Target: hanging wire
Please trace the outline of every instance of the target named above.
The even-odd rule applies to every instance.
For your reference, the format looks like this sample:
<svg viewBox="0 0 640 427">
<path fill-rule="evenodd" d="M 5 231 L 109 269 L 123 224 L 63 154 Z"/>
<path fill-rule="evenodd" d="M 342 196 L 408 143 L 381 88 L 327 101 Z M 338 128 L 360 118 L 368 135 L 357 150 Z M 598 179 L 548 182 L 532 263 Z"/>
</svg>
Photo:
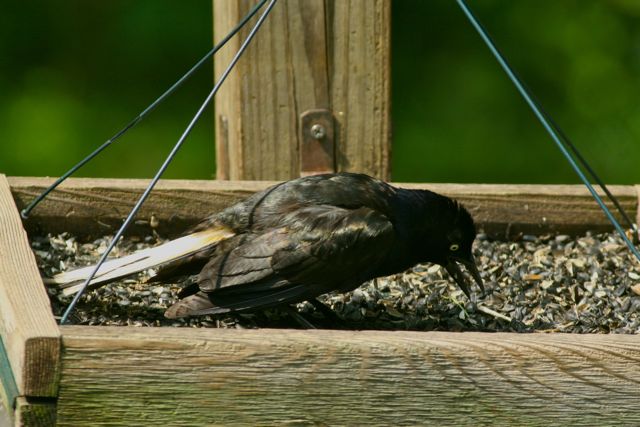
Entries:
<svg viewBox="0 0 640 427">
<path fill-rule="evenodd" d="M 603 180 L 599 177 L 567 135 L 544 108 L 539 101 L 519 76 L 512 68 L 513 73 L 518 79 L 542 114 L 555 130 L 562 141 L 573 153 L 578 160 L 614 205 L 629 229 L 633 230 L 632 239 L 634 245 L 638 244 L 638 230 L 637 226 L 628 215 L 614 195 L 609 190 Z"/>
<path fill-rule="evenodd" d="M 271 0 L 243 43 L 202 104 L 160 168 L 114 237 L 87 279 L 86 279 L 81 288 L 65 311 L 59 323 L 64 324 L 83 293 L 121 237 L 160 178 L 191 131 L 195 124 L 215 95 L 253 38 L 275 4 L 277 0 Z"/>
<path fill-rule="evenodd" d="M 530 94 L 496 46 L 484 28 L 463 0 L 456 0 L 458 4 L 464 13 L 515 86 L 553 140 L 598 204 L 633 254 L 640 262 L 640 253 L 627 236 L 624 230 L 588 180 L 567 149 L 564 142 L 569 146 L 590 173 L 595 176 L 593 169 L 588 166 L 576 148 L 554 122 L 548 118 L 546 113 Z M 604 185 L 600 179 L 596 179 L 607 195 L 614 200 L 613 196 L 608 190 L 604 190 Z M 631 229 L 636 233 L 636 227 L 625 213 L 623 217 L 631 224 Z M 622 208 L 616 200 L 613 204 L 623 213 Z"/>
<path fill-rule="evenodd" d="M 637 226 L 622 207 L 618 200 L 609 190 L 605 184 L 587 162 L 573 143 L 559 126 L 540 104 L 536 99 L 536 102 L 541 111 L 557 132 L 565 144 L 574 154 L 578 160 L 591 176 L 606 195 L 611 202 L 612 202 L 630 230 L 633 230 L 632 235 L 632 241 L 635 246 L 639 243 L 638 229 Z"/>
<path fill-rule="evenodd" d="M 25 208 L 21 212 L 21 218 L 27 219 L 31 211 L 56 188 L 69 177 L 127 132 L 141 121 L 189 78 L 209 59 L 221 48 L 250 20 L 268 0 L 260 0 L 238 24 L 214 47 L 176 82 L 136 117 L 114 135 L 86 157 L 75 165 L 48 187 Z"/>
</svg>

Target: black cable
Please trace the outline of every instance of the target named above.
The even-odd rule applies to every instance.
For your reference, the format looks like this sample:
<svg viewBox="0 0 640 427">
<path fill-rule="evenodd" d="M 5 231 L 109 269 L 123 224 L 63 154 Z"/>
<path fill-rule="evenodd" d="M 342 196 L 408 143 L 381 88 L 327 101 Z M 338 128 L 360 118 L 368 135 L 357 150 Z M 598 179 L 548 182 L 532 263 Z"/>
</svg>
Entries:
<svg viewBox="0 0 640 427">
<path fill-rule="evenodd" d="M 84 282 L 82 286 L 65 311 L 60 320 L 61 325 L 66 322 L 78 301 L 93 279 L 98 271 L 129 226 L 160 178 L 169 165 L 202 114 L 222 85 L 231 71 L 242 55 L 275 4 L 277 0 L 271 0 L 266 9 L 255 24 L 231 61 L 205 99 L 201 106 L 193 117 L 158 171 L 149 184 L 146 190 L 142 194 L 107 248 L 89 276 Z"/>
<path fill-rule="evenodd" d="M 555 143 L 605 214 L 627 246 L 637 259 L 640 260 L 640 253 L 627 236 L 624 230 L 588 180 L 576 162 L 567 149 L 567 145 L 572 146 L 572 143 L 566 144 L 562 137 L 561 137 L 556 125 L 552 124 L 547 115 L 539 106 L 497 47 L 486 30 L 471 11 L 464 0 L 456 0 L 458 4 L 469 21 L 476 30 L 507 75 Z M 635 232 L 635 227 L 631 227 Z"/>
<path fill-rule="evenodd" d="M 626 223 L 628 228 L 633 231 L 632 236 L 634 244 L 638 244 L 638 230 L 632 219 L 628 215 L 615 196 L 609 190 L 604 182 L 586 160 L 578 149 L 563 130 L 546 110 L 530 89 L 527 84 L 523 82 L 517 71 L 512 70 L 513 74 L 517 78 L 528 93 L 532 100 L 547 121 L 549 122 L 560 138 L 562 143 L 572 151 L 577 159 L 606 195 L 616 208 L 619 213 Z M 505 63 L 508 63 L 505 58 Z"/>
<path fill-rule="evenodd" d="M 198 120 L 217 92 L 253 38 L 275 4 L 277 0 L 270 0 L 269 4 L 252 29 L 243 43 L 202 104 L 160 168 L 136 204 L 131 211 L 94 268 L 91 273 L 84 282 L 81 288 L 65 311 L 59 323 L 64 324 L 81 296 L 84 292 L 106 259 L 130 224 L 140 208 L 178 151 Z"/>
<path fill-rule="evenodd" d="M 569 147 L 579 161 L 614 205 L 626 223 L 628 228 L 633 231 L 632 236 L 633 243 L 637 245 L 639 241 L 638 231 L 636 226 L 633 221 L 628 215 L 621 205 L 618 200 L 609 190 L 605 184 L 585 159 L 577 148 L 561 128 L 538 102 L 538 106 L 547 119 L 549 121 L 561 138 L 565 145 Z"/>
<path fill-rule="evenodd" d="M 135 126 L 187 80 L 197 70 L 221 48 L 248 22 L 268 0 L 260 0 L 249 12 L 230 32 L 187 72 L 167 90 L 136 117 L 118 132 L 90 154 L 75 165 L 48 187 L 25 208 L 21 212 L 21 218 L 27 219 L 31 211 L 52 191 L 74 173 L 104 150 L 129 130 Z"/>
</svg>

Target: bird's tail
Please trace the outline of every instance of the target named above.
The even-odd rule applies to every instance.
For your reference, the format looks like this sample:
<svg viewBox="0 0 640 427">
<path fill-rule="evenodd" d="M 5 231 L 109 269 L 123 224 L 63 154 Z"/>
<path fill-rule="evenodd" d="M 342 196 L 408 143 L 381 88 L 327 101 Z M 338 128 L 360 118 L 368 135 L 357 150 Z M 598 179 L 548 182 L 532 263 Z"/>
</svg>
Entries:
<svg viewBox="0 0 640 427">
<path fill-rule="evenodd" d="M 221 241 L 231 237 L 235 234 L 229 229 L 218 227 L 198 231 L 155 247 L 142 250 L 127 256 L 108 260 L 102 265 L 90 284 L 94 285 L 109 282 L 125 276 L 180 259 L 216 245 Z M 58 274 L 51 278 L 43 279 L 46 284 L 59 286 L 65 296 L 77 293 L 96 266 L 92 265 Z"/>
</svg>

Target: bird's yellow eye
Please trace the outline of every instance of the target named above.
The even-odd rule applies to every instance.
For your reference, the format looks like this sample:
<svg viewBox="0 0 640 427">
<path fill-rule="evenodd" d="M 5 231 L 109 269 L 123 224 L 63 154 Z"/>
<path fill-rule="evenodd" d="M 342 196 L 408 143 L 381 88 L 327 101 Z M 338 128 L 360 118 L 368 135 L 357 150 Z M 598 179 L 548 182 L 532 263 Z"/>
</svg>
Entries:
<svg viewBox="0 0 640 427">
<path fill-rule="evenodd" d="M 454 243 L 455 244 L 451 244 L 450 248 L 449 246 L 450 251 L 457 251 L 459 249 L 459 245 Z"/>
</svg>

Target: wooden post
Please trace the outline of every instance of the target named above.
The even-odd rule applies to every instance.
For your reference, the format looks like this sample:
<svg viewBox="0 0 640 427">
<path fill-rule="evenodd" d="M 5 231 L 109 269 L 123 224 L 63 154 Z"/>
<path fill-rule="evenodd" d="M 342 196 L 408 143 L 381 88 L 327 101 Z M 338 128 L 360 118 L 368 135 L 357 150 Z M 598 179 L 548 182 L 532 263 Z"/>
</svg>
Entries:
<svg viewBox="0 0 640 427">
<path fill-rule="evenodd" d="M 389 179 L 390 127 L 390 0 L 282 0 L 276 4 L 267 20 L 221 89 L 216 100 L 217 179 L 272 180 L 290 179 L 302 175 L 327 171 L 359 171 L 385 179 Z M 254 0 L 214 0 L 214 38 L 219 41 L 255 4 Z M 246 27 L 228 46 L 216 55 L 214 75 L 219 76 L 249 31 Z"/>
<path fill-rule="evenodd" d="M 24 420 L 39 420 L 43 417 L 50 419 L 52 406 L 47 404 L 58 395 L 60 348 L 60 332 L 51 314 L 50 302 L 41 280 L 36 261 L 25 232 L 8 183 L 4 175 L 0 174 L 0 390 L 0 399 L 7 408 L 15 408 L 18 415 L 17 425 L 50 425 L 29 423 Z"/>
<path fill-rule="evenodd" d="M 244 330 L 83 326 L 57 327 L 22 225 L 33 233 L 68 231 L 79 236 L 112 234 L 146 185 L 146 180 L 69 179 L 22 224 L 18 212 L 54 180 L 47 178 L 8 178 L 0 177 L 0 400 L 13 412 L 16 426 L 78 426 L 97 419 L 102 425 L 279 425 L 283 424 L 406 425 L 640 425 L 636 394 L 640 380 L 640 336 L 628 334 L 549 334 L 301 330 Z M 565 233 L 612 230 L 610 224 L 582 185 L 402 184 L 405 188 L 427 188 L 460 200 L 473 214 L 481 228 L 494 235 Z M 264 181 L 184 181 L 162 180 L 140 212 L 141 223 L 155 215 L 160 234 L 185 228 L 271 184 Z M 636 215 L 637 187 L 628 185 L 610 187 L 625 209 Z M 147 235 L 150 225 L 137 223 L 137 230 Z"/>
</svg>

